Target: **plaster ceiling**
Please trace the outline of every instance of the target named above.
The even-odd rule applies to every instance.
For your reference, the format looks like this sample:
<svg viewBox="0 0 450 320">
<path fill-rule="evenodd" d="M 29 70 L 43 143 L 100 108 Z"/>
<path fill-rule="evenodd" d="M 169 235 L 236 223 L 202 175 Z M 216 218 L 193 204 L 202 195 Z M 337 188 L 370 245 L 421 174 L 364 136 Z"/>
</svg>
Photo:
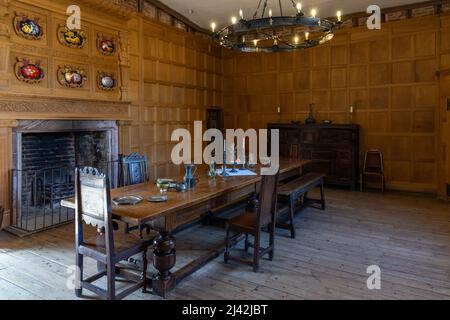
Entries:
<svg viewBox="0 0 450 320">
<path fill-rule="evenodd" d="M 224 27 L 230 24 L 230 20 L 233 15 L 238 17 L 239 8 L 243 9 L 245 17 L 252 17 L 258 5 L 259 0 L 162 0 L 159 1 L 163 3 L 186 17 L 201 27 L 209 29 L 212 21 L 216 22 L 218 27 Z M 404 5 L 421 2 L 425 2 L 422 0 L 342 0 L 338 1 L 326 0 L 294 0 L 294 2 L 301 1 L 305 12 L 309 13 L 310 9 L 314 8 L 318 10 L 318 16 L 323 17 L 334 16 L 339 9 L 345 14 L 360 12 L 366 11 L 367 7 L 374 4 L 378 5 L 382 8 Z M 290 0 L 281 0 L 283 6 L 284 14 L 290 14 L 294 15 L 295 11 Z M 268 8 L 272 8 L 274 15 L 279 14 L 278 5 L 278 0 L 268 0 Z"/>
</svg>

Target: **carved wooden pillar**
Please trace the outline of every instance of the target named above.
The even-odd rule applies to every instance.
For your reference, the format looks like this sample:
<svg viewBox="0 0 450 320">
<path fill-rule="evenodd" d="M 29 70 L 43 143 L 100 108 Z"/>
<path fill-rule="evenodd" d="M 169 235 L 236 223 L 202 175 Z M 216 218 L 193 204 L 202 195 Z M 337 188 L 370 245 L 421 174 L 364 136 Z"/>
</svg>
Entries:
<svg viewBox="0 0 450 320">
<path fill-rule="evenodd" d="M 121 97 L 121 101 L 129 101 L 128 93 L 129 79 L 130 59 L 129 55 L 130 49 L 130 42 L 128 36 L 128 32 L 124 31 L 119 31 L 119 44 L 120 48 L 119 55 L 119 63 L 121 83 L 120 87 Z"/>
<path fill-rule="evenodd" d="M 11 43 L 10 39 L 11 27 L 10 28 L 11 23 L 8 10 L 10 0 L 0 0 L 0 91 L 6 91 L 10 89 L 11 74 L 9 69 L 10 51 Z"/>
<path fill-rule="evenodd" d="M 10 201 L 11 197 L 10 192 L 10 170 L 12 166 L 12 129 L 18 125 L 18 120 L 0 120 L 0 206 L 3 206 L 4 210 L 3 225 L 5 226 L 9 225 L 10 217 L 11 209 L 10 211 L 11 206 Z"/>
<path fill-rule="evenodd" d="M 119 154 L 128 154 L 131 152 L 130 147 L 130 137 L 131 133 L 130 133 L 132 121 L 130 120 L 122 120 L 117 122 L 119 137 Z"/>
</svg>

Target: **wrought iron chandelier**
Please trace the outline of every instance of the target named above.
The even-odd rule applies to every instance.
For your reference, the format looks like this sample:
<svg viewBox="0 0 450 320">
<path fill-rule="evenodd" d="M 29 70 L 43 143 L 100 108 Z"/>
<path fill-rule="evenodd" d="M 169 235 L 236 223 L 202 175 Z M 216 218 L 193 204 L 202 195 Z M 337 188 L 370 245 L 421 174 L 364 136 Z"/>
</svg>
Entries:
<svg viewBox="0 0 450 320">
<path fill-rule="evenodd" d="M 306 16 L 302 8 L 302 4 L 290 0 L 297 14 L 293 16 L 288 16 L 283 14 L 282 0 L 278 0 L 280 16 L 273 16 L 272 11 L 268 6 L 268 0 L 259 0 L 258 6 L 251 20 L 246 20 L 242 9 L 239 10 L 239 20 L 234 15 L 231 20 L 232 24 L 216 32 L 216 22 L 211 22 L 212 38 L 224 47 L 244 52 L 266 52 L 289 51 L 308 48 L 320 45 L 330 40 L 334 37 L 334 32 L 342 25 L 342 14 L 339 10 L 336 15 L 336 19 L 331 20 L 317 17 L 317 9 L 311 9 L 310 16 Z"/>
</svg>

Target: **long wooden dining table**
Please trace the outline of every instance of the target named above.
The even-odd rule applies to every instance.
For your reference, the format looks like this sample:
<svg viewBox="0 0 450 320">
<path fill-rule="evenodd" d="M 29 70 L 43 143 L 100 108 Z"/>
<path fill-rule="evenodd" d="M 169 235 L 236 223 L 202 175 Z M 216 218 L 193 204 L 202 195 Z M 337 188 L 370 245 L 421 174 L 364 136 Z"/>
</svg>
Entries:
<svg viewBox="0 0 450 320">
<path fill-rule="evenodd" d="M 126 223 L 139 226 L 149 223 L 158 233 L 154 241 L 153 264 L 158 273 L 150 278 L 153 293 L 166 298 L 168 292 L 174 288 L 180 281 L 200 268 L 207 263 L 221 254 L 224 246 L 217 247 L 174 272 L 170 273 L 176 262 L 176 243 L 174 234 L 177 229 L 195 222 L 202 218 L 208 211 L 251 194 L 257 194 L 261 178 L 258 166 L 253 171 L 258 174 L 251 176 L 232 176 L 226 177 L 218 176 L 214 179 L 209 179 L 206 174 L 206 170 L 199 168 L 196 173 L 199 178 L 196 187 L 185 192 L 168 192 L 168 202 L 156 203 L 145 201 L 133 206 L 122 206 L 112 205 L 113 218 Z M 111 190 L 111 197 L 130 195 L 138 195 L 146 199 L 154 195 L 158 195 L 159 191 L 154 182 L 146 183 L 123 187 Z M 312 161 L 307 160 L 291 159 L 280 159 L 280 182 L 292 176 L 302 174 L 305 166 Z M 63 207 L 75 209 L 75 201 L 73 198 L 60 201 Z"/>
</svg>

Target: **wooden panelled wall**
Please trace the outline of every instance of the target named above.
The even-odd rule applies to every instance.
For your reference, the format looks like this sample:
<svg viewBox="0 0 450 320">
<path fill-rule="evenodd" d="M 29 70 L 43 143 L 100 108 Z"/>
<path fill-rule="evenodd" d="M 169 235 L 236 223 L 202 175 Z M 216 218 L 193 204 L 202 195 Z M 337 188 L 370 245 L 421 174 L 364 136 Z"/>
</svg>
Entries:
<svg viewBox="0 0 450 320">
<path fill-rule="evenodd" d="M 10 39 L 12 43 L 10 55 L 10 64 L 9 69 L 12 73 L 17 59 L 29 59 L 31 63 L 40 62 L 40 66 L 44 69 L 45 79 L 38 84 L 28 84 L 18 80 L 13 74 L 10 78 L 11 82 L 7 89 L 7 94 L 33 95 L 72 98 L 77 99 L 110 100 L 120 100 L 120 90 L 106 91 L 99 89 L 96 84 L 98 72 L 105 72 L 113 74 L 118 83 L 120 83 L 120 76 L 118 60 L 119 53 L 117 52 L 111 56 L 102 55 L 97 49 L 97 35 L 101 34 L 114 38 L 116 46 L 120 48 L 119 31 L 120 21 L 100 15 L 94 16 L 88 8 L 82 7 L 83 16 L 82 28 L 87 39 L 86 44 L 81 48 L 70 48 L 60 43 L 57 30 L 61 25 L 65 26 L 67 17 L 65 12 L 67 7 L 62 4 L 52 4 L 44 2 L 39 6 L 30 5 L 27 1 L 11 1 L 8 9 L 10 24 Z M 24 14 L 33 19 L 37 19 L 43 29 L 42 40 L 32 40 L 26 39 L 16 34 L 12 27 L 15 14 L 20 15 Z M 68 65 L 86 71 L 87 79 L 85 85 L 81 88 L 66 88 L 58 82 L 57 72 L 59 67 Z"/>
<path fill-rule="evenodd" d="M 447 184 L 450 184 L 450 119 L 449 115 L 450 109 L 450 17 L 446 17 L 442 19 L 441 26 L 441 44 L 440 48 L 441 52 L 441 69 L 439 73 L 440 79 L 440 93 L 439 116 L 440 129 L 439 146 L 438 177 L 438 197 L 445 199 L 450 200 L 449 195 L 450 191 L 447 187 Z"/>
<path fill-rule="evenodd" d="M 67 20 L 66 12 L 69 1 L 42 0 L 38 2 L 30 0 L 0 1 L 0 205 L 6 208 L 4 224 L 9 222 L 8 216 L 10 212 L 10 187 L 9 178 L 13 163 L 12 130 L 19 124 L 17 120 L 46 119 L 98 119 L 121 120 L 128 118 L 128 103 L 121 101 L 127 99 L 125 84 L 128 77 L 126 63 L 126 47 L 123 43 L 123 17 L 98 12 L 87 5 L 82 7 L 82 26 L 87 37 L 87 42 L 83 48 L 69 48 L 58 41 L 57 28 Z M 18 59 L 30 59 L 31 63 L 39 62 L 44 71 L 45 77 L 40 83 L 27 83 L 19 80 L 15 75 L 14 66 Z M 13 21 L 16 14 L 28 16 L 32 19 L 38 19 L 43 31 L 43 37 L 38 40 L 27 40 L 15 33 Z M 57 77 L 58 67 L 68 65 L 84 69 L 87 75 L 87 80 L 83 88 L 68 88 L 60 84 Z M 114 37 L 118 51 L 112 56 L 105 56 L 99 53 L 96 47 L 97 34 L 101 34 Z M 115 91 L 103 91 L 97 87 L 97 75 L 99 71 L 114 73 L 118 84 Z"/>
<path fill-rule="evenodd" d="M 56 27 L 65 21 L 65 14 L 69 1 L 57 2 L 46 0 L 36 3 L 30 0 L 0 2 L 0 8 L 6 13 L 0 17 L 0 26 L 9 32 L 1 33 L 0 42 L 0 149 L 0 186 L 0 204 L 8 209 L 4 221 L 8 221 L 9 198 L 8 177 L 12 162 L 12 129 L 17 123 L 16 119 L 119 119 L 119 152 L 126 154 L 138 152 L 148 155 L 151 163 L 151 179 L 180 173 L 180 168 L 171 164 L 170 157 L 173 144 L 170 140 L 172 131 L 179 128 L 192 129 L 193 120 L 205 120 L 206 107 L 222 106 L 222 49 L 209 40 L 134 13 L 128 17 L 101 12 L 94 1 L 81 1 L 82 26 L 89 38 L 84 50 L 68 48 L 58 43 Z M 42 62 L 46 77 L 41 84 L 30 84 L 21 82 L 14 77 L 13 66 L 18 56 Z M 38 41 L 26 40 L 15 35 L 11 24 L 16 12 L 26 14 L 33 18 L 37 17 L 44 28 L 44 38 Z M 65 64 L 80 66 L 88 71 L 88 79 L 84 88 L 69 89 L 61 86 L 56 79 L 56 71 L 59 65 Z M 116 73 L 121 85 L 113 92 L 103 92 L 96 87 L 96 71 L 110 71 Z M 96 39 L 98 33 L 114 36 L 119 51 L 112 57 L 101 56 L 96 49 Z M 30 100 L 23 100 L 24 96 L 28 96 Z"/>
<path fill-rule="evenodd" d="M 11 129 L 15 121 L 3 121 L 7 119 L 87 118 L 125 120 L 120 122 L 120 152 L 127 154 L 135 151 L 149 155 L 151 166 L 151 178 L 178 174 L 180 169 L 170 162 L 171 148 L 170 135 L 173 130 L 179 128 L 192 129 L 193 120 L 205 120 L 206 108 L 215 106 L 224 108 L 226 128 L 265 128 L 268 122 L 304 121 L 307 116 L 309 103 L 315 102 L 318 120 L 330 119 L 337 123 L 355 122 L 362 125 L 361 153 L 370 148 L 381 148 L 386 158 L 388 187 L 413 191 L 436 192 L 443 196 L 447 179 L 440 171 L 448 172 L 450 149 L 447 145 L 450 132 L 447 121 L 446 101 L 449 77 L 436 77 L 436 71 L 450 69 L 450 23 L 448 17 L 427 17 L 395 22 L 385 23 L 381 31 L 369 31 L 365 28 L 343 29 L 328 45 L 308 50 L 284 54 L 241 54 L 220 49 L 209 41 L 156 21 L 135 14 L 127 18 L 109 17 L 83 6 L 84 25 L 90 38 L 85 51 L 75 52 L 61 46 L 57 41 L 53 26 L 64 19 L 64 5 L 45 0 L 33 5 L 30 0 L 21 0 L 8 9 L 11 15 L 16 11 L 30 12 L 32 16 L 41 16 L 49 31 L 43 44 L 30 44 L 12 34 L 1 38 L 8 50 L 1 53 L 0 86 L 5 86 L 0 95 L 27 94 L 43 98 L 43 111 L 31 113 L 3 113 L 0 119 L 1 185 L 6 186 L 11 162 Z M 44 83 L 34 87 L 19 83 L 11 74 L 14 58 L 25 53 L 44 62 L 48 76 Z M 63 62 L 78 64 L 87 68 L 90 76 L 87 89 L 71 90 L 59 86 L 55 78 L 56 66 Z M 95 47 L 96 32 L 112 34 L 122 39 L 120 45 L 121 55 L 111 59 L 98 56 Z M 122 90 L 109 93 L 98 91 L 94 84 L 97 69 L 106 69 L 120 73 Z M 54 97 L 69 99 L 68 106 L 83 106 L 83 98 L 94 102 L 92 113 L 56 112 L 54 107 L 50 105 L 51 113 L 45 111 L 46 99 Z M 105 115 L 105 109 L 116 110 L 113 106 L 104 107 L 103 101 L 117 102 L 131 100 L 128 113 L 108 111 Z M 7 187 L 0 188 L 0 203 L 8 208 L 9 195 Z M 350 104 L 357 110 L 351 118 L 349 113 Z M 10 23 L 12 16 L 4 16 L 5 25 Z M 117 110 L 124 110 L 122 105 Z"/>
<path fill-rule="evenodd" d="M 172 131 L 179 128 L 184 128 L 192 130 L 194 120 L 205 120 L 206 111 L 207 107 L 222 105 L 222 66 L 221 49 L 216 46 L 209 41 L 158 22 L 140 18 L 134 18 L 129 21 L 130 51 L 130 98 L 132 102 L 131 113 L 132 123 L 128 126 L 121 128 L 121 152 L 130 153 L 135 151 L 148 154 L 151 162 L 151 178 L 169 176 L 180 173 L 180 167 L 173 164 L 170 160 L 171 151 L 174 144 L 170 140 Z"/>
<path fill-rule="evenodd" d="M 439 121 L 439 82 L 436 73 L 441 69 L 441 51 L 448 50 L 449 32 L 441 32 L 441 18 L 436 16 L 384 23 L 380 31 L 370 31 L 365 27 L 342 29 L 329 44 L 307 50 L 290 53 L 262 54 L 244 54 L 228 52 L 224 57 L 224 101 L 226 127 L 265 128 L 268 122 L 304 121 L 308 114 L 310 103 L 315 103 L 316 117 L 318 121 L 329 119 L 336 123 L 357 123 L 361 125 L 361 161 L 367 149 L 379 149 L 384 153 L 387 181 L 387 186 L 395 189 L 428 192 L 436 192 Z M 354 106 L 355 113 L 350 115 L 350 106 Z M 442 59 L 442 64 L 450 62 Z"/>
</svg>

